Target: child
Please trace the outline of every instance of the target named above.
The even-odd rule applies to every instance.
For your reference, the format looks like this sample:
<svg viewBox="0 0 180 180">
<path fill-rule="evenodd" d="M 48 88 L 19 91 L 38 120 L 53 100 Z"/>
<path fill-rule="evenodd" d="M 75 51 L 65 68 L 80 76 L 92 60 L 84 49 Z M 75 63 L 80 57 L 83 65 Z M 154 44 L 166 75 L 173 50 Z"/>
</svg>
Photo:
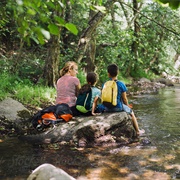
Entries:
<svg viewBox="0 0 180 180">
<path fill-rule="evenodd" d="M 101 95 L 101 91 L 96 87 L 95 86 L 97 82 L 97 74 L 93 72 L 89 72 L 87 75 L 86 80 L 87 80 L 87 84 L 83 85 L 79 92 L 79 94 L 81 94 L 85 92 L 86 92 L 91 89 L 92 93 L 92 95 L 90 103 L 90 111 L 86 113 L 81 113 L 79 114 L 90 115 L 97 115 L 100 113 L 95 113 L 95 112 L 97 105 L 98 99 L 99 99 Z"/>
<path fill-rule="evenodd" d="M 135 128 L 137 135 L 144 133 L 144 130 L 140 130 L 138 126 L 137 120 L 134 114 L 134 113 L 131 108 L 133 108 L 128 103 L 127 94 L 126 96 L 127 89 L 126 85 L 122 82 L 117 80 L 118 70 L 118 66 L 116 64 L 112 64 L 107 67 L 108 75 L 110 79 L 111 80 L 115 80 L 117 84 L 118 89 L 117 98 L 117 105 L 115 107 L 111 108 L 105 107 L 105 111 L 108 112 L 117 112 L 124 111 L 131 115 L 134 128 Z"/>
</svg>

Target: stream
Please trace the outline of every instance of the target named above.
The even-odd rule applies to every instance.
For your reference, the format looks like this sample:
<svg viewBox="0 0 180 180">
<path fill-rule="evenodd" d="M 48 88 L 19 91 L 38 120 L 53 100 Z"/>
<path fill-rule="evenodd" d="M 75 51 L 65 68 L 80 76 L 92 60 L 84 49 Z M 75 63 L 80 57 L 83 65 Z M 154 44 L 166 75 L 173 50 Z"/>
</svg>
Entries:
<svg viewBox="0 0 180 180">
<path fill-rule="evenodd" d="M 180 179 L 180 84 L 162 89 L 157 93 L 143 95 L 133 96 L 130 100 L 133 105 L 135 113 L 138 119 L 139 126 L 144 129 L 146 133 L 141 138 L 147 139 L 152 143 L 143 144 L 141 141 L 132 143 L 127 146 L 114 146 L 108 145 L 101 147 L 95 147 L 79 148 L 66 145 L 60 145 L 56 144 L 43 146 L 36 146 L 20 141 L 15 137 L 10 137 L 0 142 L 0 179 L 5 180 L 25 180 L 35 168 L 44 163 L 50 163 L 62 169 L 78 180 L 141 180 L 163 180 Z"/>
</svg>

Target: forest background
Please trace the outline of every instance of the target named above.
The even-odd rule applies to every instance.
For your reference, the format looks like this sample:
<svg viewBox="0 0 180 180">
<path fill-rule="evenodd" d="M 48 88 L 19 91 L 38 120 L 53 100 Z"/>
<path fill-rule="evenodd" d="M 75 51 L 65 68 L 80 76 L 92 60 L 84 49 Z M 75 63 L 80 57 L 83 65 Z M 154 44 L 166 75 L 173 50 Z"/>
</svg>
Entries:
<svg viewBox="0 0 180 180">
<path fill-rule="evenodd" d="M 0 5 L 0 70 L 0 81 L 1 87 L 0 96 L 0 100 L 10 96 L 27 105 L 40 106 L 47 104 L 53 104 L 55 100 L 56 92 L 55 88 L 57 79 L 59 78 L 59 71 L 67 61 L 76 61 L 79 66 L 79 72 L 78 77 L 83 85 L 85 81 L 86 72 L 94 71 L 98 73 L 99 77 L 99 85 L 107 79 L 107 75 L 106 68 L 109 63 L 117 63 L 121 71 L 118 78 L 129 84 L 132 80 L 144 77 L 151 79 L 161 75 L 164 72 L 170 75 L 180 76 L 179 69 L 176 69 L 174 66 L 180 55 L 180 11 L 178 8 L 180 4 L 180 0 L 58 0 L 31 0 L 1 0 Z"/>
</svg>

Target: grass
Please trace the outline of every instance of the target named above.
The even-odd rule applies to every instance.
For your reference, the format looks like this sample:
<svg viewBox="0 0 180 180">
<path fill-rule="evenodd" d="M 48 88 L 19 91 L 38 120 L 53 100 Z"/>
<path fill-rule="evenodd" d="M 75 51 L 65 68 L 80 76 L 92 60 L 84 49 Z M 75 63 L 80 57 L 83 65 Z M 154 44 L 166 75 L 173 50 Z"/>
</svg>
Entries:
<svg viewBox="0 0 180 180">
<path fill-rule="evenodd" d="M 16 91 L 17 91 L 14 95 L 14 97 L 19 101 L 24 103 L 22 104 L 29 104 L 31 105 L 40 107 L 43 106 L 48 103 L 50 104 L 54 104 L 55 100 L 56 92 L 55 88 L 48 87 L 42 86 L 30 86 L 26 85 L 22 87 L 21 85 L 20 85 L 16 87 Z"/>
<path fill-rule="evenodd" d="M 54 104 L 56 95 L 56 89 L 51 87 L 47 87 L 39 85 L 35 85 L 31 83 L 28 79 L 22 80 L 17 77 L 18 76 L 13 76 L 9 74 L 5 73 L 0 75 L 0 82 L 1 86 L 0 95 L 0 100 L 2 100 L 8 97 L 11 97 L 17 100 L 23 104 L 26 105 L 38 107 L 43 107 L 48 104 Z"/>
</svg>

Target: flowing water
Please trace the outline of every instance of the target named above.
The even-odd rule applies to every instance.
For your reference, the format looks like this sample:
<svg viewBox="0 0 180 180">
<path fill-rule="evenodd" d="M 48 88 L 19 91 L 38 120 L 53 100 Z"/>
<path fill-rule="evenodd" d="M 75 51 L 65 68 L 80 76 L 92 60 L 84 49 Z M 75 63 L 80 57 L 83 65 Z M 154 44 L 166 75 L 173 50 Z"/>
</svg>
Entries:
<svg viewBox="0 0 180 180">
<path fill-rule="evenodd" d="M 136 179 L 141 180 L 159 180 L 180 179 L 180 99 L 180 85 L 175 86 L 175 87 L 162 89 L 156 94 L 141 95 L 131 98 L 131 101 L 134 105 L 134 111 L 138 119 L 139 126 L 147 131 L 144 136 L 139 138 L 145 140 L 145 142 L 139 142 L 133 143 L 127 146 L 109 146 L 103 147 L 77 148 L 66 145 L 49 145 L 48 147 L 38 146 L 34 146 L 22 142 L 15 138 L 10 138 L 6 139 L 0 143 L 0 179 L 19 179 L 25 180 L 34 168 L 44 163 L 50 163 L 64 170 L 78 180 L 102 180 L 132 180 Z M 146 142 L 147 138 L 149 141 Z"/>
</svg>

